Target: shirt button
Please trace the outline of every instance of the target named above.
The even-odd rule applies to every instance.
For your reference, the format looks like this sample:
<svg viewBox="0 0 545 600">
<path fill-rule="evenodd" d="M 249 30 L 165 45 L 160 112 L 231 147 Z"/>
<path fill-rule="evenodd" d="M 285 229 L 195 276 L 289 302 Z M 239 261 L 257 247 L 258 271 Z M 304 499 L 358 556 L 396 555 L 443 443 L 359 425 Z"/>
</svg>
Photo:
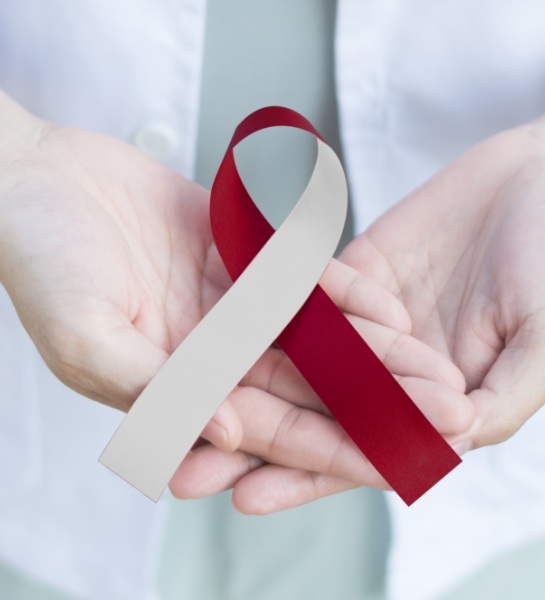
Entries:
<svg viewBox="0 0 545 600">
<path fill-rule="evenodd" d="M 136 129 L 132 136 L 131 142 L 138 148 L 144 152 L 158 159 L 166 159 L 170 158 L 175 154 L 179 147 L 179 139 L 176 133 L 169 127 L 160 123 L 154 122 L 150 122 Z"/>
</svg>

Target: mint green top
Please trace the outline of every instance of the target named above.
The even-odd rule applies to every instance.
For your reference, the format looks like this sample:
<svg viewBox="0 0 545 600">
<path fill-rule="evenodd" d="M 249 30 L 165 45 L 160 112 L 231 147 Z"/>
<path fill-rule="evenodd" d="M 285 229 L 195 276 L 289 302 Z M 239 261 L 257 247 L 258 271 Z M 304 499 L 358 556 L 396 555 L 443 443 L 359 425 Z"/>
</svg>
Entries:
<svg viewBox="0 0 545 600">
<path fill-rule="evenodd" d="M 231 507 L 229 493 L 201 501 L 172 503 L 162 570 L 162 588 L 165 600 L 300 600 L 380 598 L 388 530 L 384 504 L 380 494 L 370 490 L 358 490 L 265 518 L 242 516 Z M 249 112 L 266 105 L 281 104 L 303 112 L 337 151 L 339 147 L 333 66 L 333 40 L 335 20 L 335 3 L 330 0 L 209 0 L 209 17 L 207 22 L 196 180 L 209 187 L 234 128 Z M 275 226 L 280 223 L 306 185 L 314 159 L 314 140 L 298 131 L 278 130 L 257 134 L 242 145 L 237 154 L 237 161 L 246 184 L 258 204 Z"/>
</svg>

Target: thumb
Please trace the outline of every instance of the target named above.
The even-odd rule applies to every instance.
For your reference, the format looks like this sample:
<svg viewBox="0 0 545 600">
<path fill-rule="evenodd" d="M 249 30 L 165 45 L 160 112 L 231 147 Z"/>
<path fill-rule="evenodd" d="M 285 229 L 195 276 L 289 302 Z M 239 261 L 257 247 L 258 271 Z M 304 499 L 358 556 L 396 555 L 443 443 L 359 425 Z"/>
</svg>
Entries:
<svg viewBox="0 0 545 600">
<path fill-rule="evenodd" d="M 545 314 L 527 319 L 506 345 L 486 375 L 479 389 L 473 390 L 469 395 L 475 406 L 476 417 L 471 428 L 456 441 L 456 448 L 462 451 L 502 442 L 510 438 L 545 402 L 545 330 Z"/>
<path fill-rule="evenodd" d="M 384 287 L 367 277 L 351 266 L 333 258 L 322 276 L 319 283 L 337 306 L 343 311 L 366 319 L 405 333 L 409 333 L 411 329 L 411 320 L 409 314 L 399 299 Z"/>
<path fill-rule="evenodd" d="M 61 381 L 79 393 L 114 408 L 126 412 L 168 359 L 168 353 L 154 343 L 131 323 L 114 316 L 106 317 L 102 315 L 101 319 L 92 326 L 89 319 L 77 327 L 57 329 L 56 341 L 49 335 L 48 352 L 42 353 L 47 364 Z M 230 401 L 225 401 L 203 431 L 203 436 L 223 451 L 232 451 L 239 445 L 242 435 L 242 425 Z M 179 398 L 179 402 L 186 402 L 188 406 L 187 416 L 191 416 L 191 399 Z M 177 394 L 174 388 L 171 394 Z"/>
</svg>

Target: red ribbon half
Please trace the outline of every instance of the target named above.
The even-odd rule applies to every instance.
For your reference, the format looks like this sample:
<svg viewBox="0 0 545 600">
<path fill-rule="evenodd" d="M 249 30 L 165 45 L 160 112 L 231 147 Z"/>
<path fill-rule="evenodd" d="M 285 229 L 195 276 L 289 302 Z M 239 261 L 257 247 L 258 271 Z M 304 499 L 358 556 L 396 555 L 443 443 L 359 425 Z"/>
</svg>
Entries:
<svg viewBox="0 0 545 600">
<path fill-rule="evenodd" d="M 337 307 L 318 284 L 300 310 L 277 339 L 278 343 L 350 437 L 398 495 L 410 505 L 462 461 L 425 417 Z M 251 199 L 239 175 L 234 158 L 234 147 L 251 134 L 270 127 L 287 126 L 304 130 L 322 139 L 311 123 L 295 111 L 282 107 L 266 107 L 251 114 L 237 126 L 212 186 L 210 211 L 212 230 L 219 252 L 232 279 L 236 280 L 275 231 Z"/>
</svg>

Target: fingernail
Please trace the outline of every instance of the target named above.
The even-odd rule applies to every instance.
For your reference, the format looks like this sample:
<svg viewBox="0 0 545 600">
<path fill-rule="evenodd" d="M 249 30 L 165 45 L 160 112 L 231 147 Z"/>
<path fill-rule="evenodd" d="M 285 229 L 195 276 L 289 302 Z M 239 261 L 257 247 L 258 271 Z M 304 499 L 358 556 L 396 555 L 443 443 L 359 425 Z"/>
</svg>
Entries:
<svg viewBox="0 0 545 600">
<path fill-rule="evenodd" d="M 452 444 L 452 446 L 453 450 L 460 456 L 471 450 L 471 441 L 469 440 L 463 440 Z"/>
</svg>

